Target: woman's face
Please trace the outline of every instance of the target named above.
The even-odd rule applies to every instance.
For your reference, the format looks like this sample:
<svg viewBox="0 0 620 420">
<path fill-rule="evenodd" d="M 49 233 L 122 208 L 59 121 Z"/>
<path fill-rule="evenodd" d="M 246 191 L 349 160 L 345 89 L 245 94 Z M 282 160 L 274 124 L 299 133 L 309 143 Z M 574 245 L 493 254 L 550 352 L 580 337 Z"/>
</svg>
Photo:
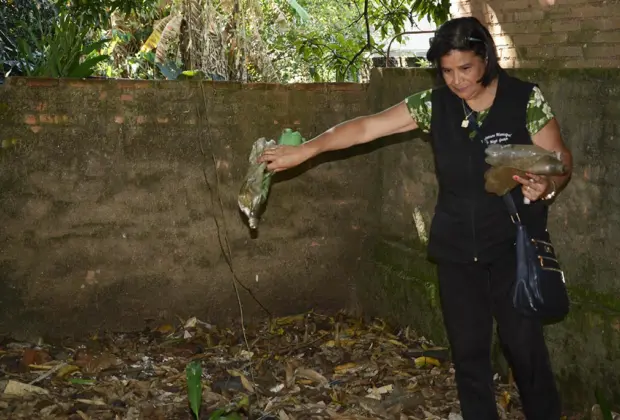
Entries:
<svg viewBox="0 0 620 420">
<path fill-rule="evenodd" d="M 485 61 L 472 51 L 465 51 L 453 50 L 441 58 L 441 71 L 446 84 L 457 96 L 465 100 L 469 100 L 474 98 L 484 90 L 483 86 L 478 82 L 482 77 L 485 71 Z"/>
</svg>

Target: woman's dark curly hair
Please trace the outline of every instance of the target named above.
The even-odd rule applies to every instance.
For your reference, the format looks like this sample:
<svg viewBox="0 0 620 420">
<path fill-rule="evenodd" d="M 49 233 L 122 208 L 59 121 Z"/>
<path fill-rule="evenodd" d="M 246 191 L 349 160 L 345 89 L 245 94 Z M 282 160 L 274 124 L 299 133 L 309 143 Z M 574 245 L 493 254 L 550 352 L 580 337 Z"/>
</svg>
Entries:
<svg viewBox="0 0 620 420">
<path fill-rule="evenodd" d="M 437 75 L 439 83 L 444 83 L 441 67 L 441 58 L 453 50 L 466 51 L 472 51 L 486 62 L 485 72 L 479 82 L 486 87 L 493 81 L 500 71 L 495 43 L 491 35 L 485 26 L 477 19 L 473 17 L 462 17 L 453 19 L 446 22 L 439 27 L 431 41 L 430 48 L 427 53 L 427 60 L 431 62 L 438 71 Z"/>
</svg>

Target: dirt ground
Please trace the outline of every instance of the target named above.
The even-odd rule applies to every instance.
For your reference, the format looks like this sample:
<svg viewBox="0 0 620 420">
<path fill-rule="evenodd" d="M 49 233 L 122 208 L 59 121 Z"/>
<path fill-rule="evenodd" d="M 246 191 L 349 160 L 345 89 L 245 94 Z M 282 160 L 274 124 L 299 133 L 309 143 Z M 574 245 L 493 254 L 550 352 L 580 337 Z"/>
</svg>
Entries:
<svg viewBox="0 0 620 420">
<path fill-rule="evenodd" d="M 367 322 L 340 313 L 332 315 L 305 314 L 270 320 L 254 326 L 223 328 L 193 318 L 135 333 L 106 333 L 69 341 L 25 343 L 4 338 L 0 345 L 0 418 L 9 419 L 136 420 L 211 419 L 277 419 L 281 420 L 322 419 L 461 419 L 448 349 L 437 347 L 409 329 L 392 329 L 379 319 Z M 502 419 L 523 419 L 515 386 L 508 381 L 496 376 L 497 404 Z M 199 413 L 197 418 L 192 407 Z"/>
</svg>

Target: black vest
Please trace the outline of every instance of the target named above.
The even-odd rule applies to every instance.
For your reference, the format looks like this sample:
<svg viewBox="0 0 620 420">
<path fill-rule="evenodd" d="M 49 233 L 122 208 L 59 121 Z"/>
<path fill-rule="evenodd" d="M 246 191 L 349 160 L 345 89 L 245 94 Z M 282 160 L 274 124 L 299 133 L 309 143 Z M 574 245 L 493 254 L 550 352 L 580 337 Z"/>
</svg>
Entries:
<svg viewBox="0 0 620 420">
<path fill-rule="evenodd" d="M 485 149 L 491 144 L 533 144 L 526 125 L 527 104 L 534 85 L 512 77 L 501 70 L 495 100 L 479 129 L 480 135 L 471 141 L 469 134 L 471 127 L 463 128 L 461 124 L 465 116 L 462 101 L 445 86 L 434 89 L 432 95 L 431 142 L 435 160 L 435 166 L 439 189 L 438 199 L 431 227 L 428 250 L 429 258 L 436 262 L 488 262 L 514 251 L 516 229 L 501 197 L 485 191 L 484 173 L 490 167 L 485 161 Z M 520 185 L 511 191 L 524 223 L 533 233 L 547 227 L 547 206 L 539 201 L 524 206 Z"/>
</svg>

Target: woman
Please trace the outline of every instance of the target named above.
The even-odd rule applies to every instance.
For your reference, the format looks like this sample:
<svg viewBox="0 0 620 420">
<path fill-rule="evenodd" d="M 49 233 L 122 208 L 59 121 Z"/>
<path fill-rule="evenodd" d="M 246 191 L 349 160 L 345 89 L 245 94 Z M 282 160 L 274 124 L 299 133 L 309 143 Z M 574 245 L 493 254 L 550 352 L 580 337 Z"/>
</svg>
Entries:
<svg viewBox="0 0 620 420">
<path fill-rule="evenodd" d="M 490 144 L 535 144 L 546 149 L 560 152 L 569 171 L 568 175 L 551 177 L 530 175 L 516 179 L 522 186 L 511 191 L 524 222 L 532 233 L 546 229 L 548 203 L 567 185 L 572 167 L 572 157 L 562 140 L 558 124 L 537 86 L 509 76 L 499 65 L 493 40 L 486 28 L 475 18 L 467 17 L 448 21 L 437 30 L 427 56 L 437 69 L 440 86 L 411 95 L 399 104 L 376 114 L 352 119 L 330 129 L 305 144 L 295 147 L 281 146 L 265 151 L 260 160 L 268 163 L 268 169 L 278 172 L 293 167 L 323 152 L 346 148 L 382 137 L 419 128 L 431 134 L 439 192 L 428 248 L 430 259 L 436 263 L 443 316 L 452 354 L 463 420 L 498 419 L 493 388 L 490 350 L 494 317 L 504 353 L 513 371 L 527 420 L 555 420 L 560 418 L 560 405 L 541 325 L 534 320 L 520 316 L 511 305 L 511 288 L 515 280 L 515 228 L 501 198 L 484 190 L 485 148 Z"/>
</svg>

